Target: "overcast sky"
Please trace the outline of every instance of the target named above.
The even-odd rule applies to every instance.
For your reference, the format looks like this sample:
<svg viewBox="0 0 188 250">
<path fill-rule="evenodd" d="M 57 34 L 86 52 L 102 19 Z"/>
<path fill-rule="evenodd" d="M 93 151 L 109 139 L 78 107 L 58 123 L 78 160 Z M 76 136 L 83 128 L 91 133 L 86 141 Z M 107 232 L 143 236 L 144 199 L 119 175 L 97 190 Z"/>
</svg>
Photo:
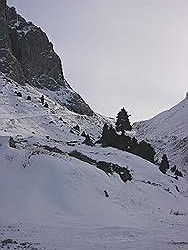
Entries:
<svg viewBox="0 0 188 250">
<path fill-rule="evenodd" d="M 54 44 L 54 48 L 63 61 L 64 75 L 74 89 L 79 92 L 89 105 L 96 111 L 108 116 L 115 117 L 120 108 L 124 106 L 131 115 L 131 121 L 143 120 L 149 118 L 179 102 L 183 99 L 187 90 L 188 74 L 188 0 L 52 0 L 8 0 L 9 5 L 14 5 L 19 12 L 27 19 L 39 26 L 48 34 L 49 38 Z"/>
</svg>

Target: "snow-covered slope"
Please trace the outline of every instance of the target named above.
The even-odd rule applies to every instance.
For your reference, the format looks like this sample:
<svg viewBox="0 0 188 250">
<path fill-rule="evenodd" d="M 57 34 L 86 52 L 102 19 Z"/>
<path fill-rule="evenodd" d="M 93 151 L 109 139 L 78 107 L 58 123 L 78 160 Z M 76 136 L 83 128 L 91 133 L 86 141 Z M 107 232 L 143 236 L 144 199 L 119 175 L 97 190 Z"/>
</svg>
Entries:
<svg viewBox="0 0 188 250">
<path fill-rule="evenodd" d="M 89 118 L 87 115 L 80 115 L 70 111 L 65 106 L 57 104 L 53 99 L 50 99 L 52 93 L 47 93 L 49 96 L 45 95 L 45 102 L 47 102 L 50 108 L 45 108 L 41 103 L 41 97 L 43 93 L 29 85 L 23 86 L 19 85 L 15 82 L 9 79 L 8 80 L 1 74 L 0 83 L 0 113 L 1 117 L 0 124 L 1 134 L 17 135 L 21 134 L 23 136 L 30 136 L 34 134 L 41 137 L 50 136 L 59 140 L 64 138 L 63 130 L 68 132 L 71 128 L 79 123 L 81 131 L 85 131 L 86 133 L 90 133 L 93 137 L 97 138 L 100 134 L 101 128 L 105 122 L 109 123 L 108 119 L 96 114 Z M 17 93 L 21 91 L 22 97 L 18 97 Z M 27 96 L 31 96 L 31 100 L 27 100 Z"/>
<path fill-rule="evenodd" d="M 157 156 L 160 161 L 162 154 L 166 153 L 170 161 L 171 166 L 175 165 L 182 169 L 188 174 L 188 98 L 186 97 L 185 99 L 172 108 L 168 110 L 161 113 L 149 120 L 140 122 L 135 124 L 134 128 L 136 131 L 138 138 L 143 139 L 147 139 L 155 148 L 157 152 Z"/>
<path fill-rule="evenodd" d="M 91 117 L 75 114 L 46 96 L 44 97 L 50 108 L 44 108 L 40 102 L 41 92 L 28 85 L 21 86 L 10 80 L 1 77 L 0 84 L 0 213 L 0 249 L 25 249 L 55 249 L 59 250 L 80 249 L 176 249 L 180 245 L 182 250 L 187 248 L 188 200 L 186 196 L 187 182 L 183 177 L 176 180 L 173 176 L 163 175 L 156 166 L 132 154 L 115 149 L 98 146 L 91 147 L 81 144 L 84 139 L 81 135 L 82 130 L 90 134 L 95 141 L 100 135 L 103 124 L 110 121 L 98 114 Z M 75 150 L 97 162 L 101 161 L 109 163 L 117 164 L 130 170 L 133 177 L 132 181 L 123 182 L 117 174 L 110 175 L 97 168 L 94 164 L 90 164 L 69 155 Z M 14 139 L 16 148 L 10 147 L 10 136 Z M 72 128 L 78 124 L 80 128 L 80 133 Z M 17 96 L 16 92 L 22 92 L 22 97 Z M 105 189 L 110 197 L 105 196 Z M 27 96 L 31 96 L 31 100 L 27 100 Z"/>
</svg>

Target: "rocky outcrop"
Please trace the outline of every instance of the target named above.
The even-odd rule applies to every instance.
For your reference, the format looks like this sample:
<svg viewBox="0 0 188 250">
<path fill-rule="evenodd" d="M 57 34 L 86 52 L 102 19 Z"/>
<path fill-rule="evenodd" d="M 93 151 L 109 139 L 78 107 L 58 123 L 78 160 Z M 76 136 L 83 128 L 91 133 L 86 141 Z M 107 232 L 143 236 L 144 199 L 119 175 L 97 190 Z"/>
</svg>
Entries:
<svg viewBox="0 0 188 250">
<path fill-rule="evenodd" d="M 5 9 L 6 5 L 6 0 L 0 0 L 0 12 L 1 12 Z"/>
<path fill-rule="evenodd" d="M 20 84 L 24 84 L 26 80 L 23 73 L 23 70 L 20 63 L 19 62 L 15 57 L 12 52 L 11 47 L 11 40 L 9 34 L 9 29 L 6 16 L 6 12 L 7 8 L 5 0 L 0 0 L 0 71 L 4 73 L 9 77 L 14 80 L 20 83 Z"/>
<path fill-rule="evenodd" d="M 7 21 L 9 29 L 9 34 L 11 42 L 11 48 L 14 56 L 20 63 L 22 67 L 24 74 L 26 78 L 32 85 L 43 88 L 47 88 L 51 90 L 59 90 L 61 86 L 65 86 L 63 73 L 60 59 L 54 51 L 52 43 L 48 39 L 47 35 L 38 27 L 31 23 L 32 22 L 27 23 L 24 18 L 18 15 L 13 7 L 11 8 L 7 8 L 6 11 Z"/>
<path fill-rule="evenodd" d="M 31 22 L 27 22 L 24 18 L 18 15 L 14 7 L 8 7 L 5 0 L 0 0 L 0 71 L 6 74 L 6 75 L 20 84 L 25 84 L 26 82 L 35 87 L 52 91 L 57 95 L 56 101 L 66 106 L 71 110 L 80 114 L 93 115 L 93 112 L 80 96 L 73 90 L 67 82 L 64 77 L 60 58 L 55 52 L 52 44 L 45 33 Z"/>
</svg>

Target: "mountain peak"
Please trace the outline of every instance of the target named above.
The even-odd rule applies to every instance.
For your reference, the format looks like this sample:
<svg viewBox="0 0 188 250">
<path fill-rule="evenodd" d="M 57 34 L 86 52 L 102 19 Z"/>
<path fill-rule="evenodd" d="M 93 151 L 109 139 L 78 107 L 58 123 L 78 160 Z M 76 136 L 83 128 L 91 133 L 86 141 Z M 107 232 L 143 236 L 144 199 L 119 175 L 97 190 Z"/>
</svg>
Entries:
<svg viewBox="0 0 188 250">
<path fill-rule="evenodd" d="M 15 8 L 7 6 L 5 0 L 0 0 L 1 19 L 0 20 L 0 71 L 19 84 L 24 85 L 27 83 L 37 88 L 49 91 L 49 94 L 53 96 L 55 101 L 65 105 L 69 109 L 80 114 L 93 115 L 94 113 L 81 97 L 81 96 L 74 91 L 67 82 L 64 77 L 61 61 L 59 57 L 54 50 L 52 44 L 45 33 L 38 27 L 31 22 L 27 22 L 24 18 L 17 13 Z M 55 92 L 52 94 L 51 91 Z"/>
</svg>

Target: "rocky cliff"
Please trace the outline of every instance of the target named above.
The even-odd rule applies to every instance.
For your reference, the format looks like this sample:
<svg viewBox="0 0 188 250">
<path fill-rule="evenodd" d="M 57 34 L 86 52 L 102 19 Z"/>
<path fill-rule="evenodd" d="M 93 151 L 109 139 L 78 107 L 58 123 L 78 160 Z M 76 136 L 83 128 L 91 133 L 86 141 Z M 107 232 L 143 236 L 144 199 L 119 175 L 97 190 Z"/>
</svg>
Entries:
<svg viewBox="0 0 188 250">
<path fill-rule="evenodd" d="M 23 85 L 27 83 L 38 88 L 54 92 L 52 94 L 52 95 L 56 101 L 64 105 L 71 110 L 80 114 L 93 115 L 93 112 L 80 96 L 73 90 L 67 82 L 64 77 L 60 58 L 55 52 L 52 44 L 45 33 L 31 22 L 27 22 L 24 18 L 18 15 L 14 7 L 8 7 L 5 0 L 0 0 L 0 71 L 10 78 Z"/>
<path fill-rule="evenodd" d="M 26 80 L 24 76 L 23 70 L 20 63 L 19 62 L 15 57 L 13 54 L 12 49 L 12 45 L 11 40 L 9 34 L 9 28 L 7 20 L 7 12 L 8 8 L 5 0 L 0 0 L 0 71 L 4 73 L 9 77 L 14 80 L 20 83 L 20 84 L 24 84 Z"/>
</svg>

